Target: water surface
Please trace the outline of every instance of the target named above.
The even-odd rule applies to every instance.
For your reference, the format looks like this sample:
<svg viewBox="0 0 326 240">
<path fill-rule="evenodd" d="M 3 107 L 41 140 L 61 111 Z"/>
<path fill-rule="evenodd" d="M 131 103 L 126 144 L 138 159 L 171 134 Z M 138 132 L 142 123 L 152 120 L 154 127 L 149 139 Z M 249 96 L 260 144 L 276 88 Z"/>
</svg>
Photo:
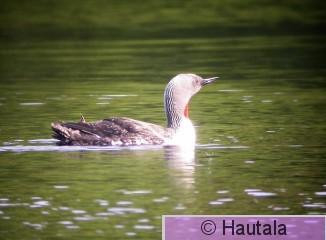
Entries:
<svg viewBox="0 0 326 240">
<path fill-rule="evenodd" d="M 275 26 L 271 16 L 264 23 L 266 28 L 249 24 L 265 17 L 246 15 L 251 8 L 244 8 L 243 14 L 237 14 L 242 23 L 226 17 L 238 8 L 228 2 L 215 20 L 201 16 L 212 13 L 203 11 L 198 16 L 185 19 L 175 17 L 180 26 L 158 25 L 159 20 L 153 14 L 136 16 L 137 21 L 121 27 L 114 37 L 103 30 L 102 13 L 97 17 L 89 17 L 93 23 L 80 30 L 77 20 L 63 26 L 54 22 L 52 31 L 35 20 L 38 15 L 40 23 L 48 18 L 39 13 L 25 21 L 26 27 L 22 32 L 12 15 L 2 14 L 3 18 L 11 20 L 8 29 L 2 23 L 0 93 L 0 174 L 1 178 L 0 197 L 0 229 L 3 239 L 63 238 L 70 239 L 92 238 L 107 239 L 137 238 L 142 239 L 159 239 L 161 235 L 161 215 L 167 214 L 325 214 L 326 205 L 325 122 L 325 37 L 300 18 L 301 32 L 288 22 L 290 31 L 285 31 L 279 21 L 284 20 L 281 11 L 275 18 Z M 114 147 L 59 147 L 51 137 L 50 123 L 57 121 L 78 121 L 82 113 L 88 122 L 112 116 L 123 116 L 164 125 L 163 92 L 167 81 L 180 72 L 192 72 L 205 77 L 220 76 L 215 84 L 207 86 L 193 98 L 190 107 L 190 117 L 196 127 L 197 141 L 194 159 L 187 154 L 158 146 Z M 173 5 L 162 8 L 169 11 L 156 10 L 166 16 L 180 16 L 181 8 Z M 297 11 L 298 16 L 310 17 L 309 13 Z M 119 25 L 116 19 L 110 23 L 112 28 Z M 213 12 L 220 8 L 211 3 Z M 97 26 L 91 36 L 90 26 Z M 65 13 L 58 23 L 67 19 Z M 75 30 L 75 38 L 70 30 Z"/>
</svg>

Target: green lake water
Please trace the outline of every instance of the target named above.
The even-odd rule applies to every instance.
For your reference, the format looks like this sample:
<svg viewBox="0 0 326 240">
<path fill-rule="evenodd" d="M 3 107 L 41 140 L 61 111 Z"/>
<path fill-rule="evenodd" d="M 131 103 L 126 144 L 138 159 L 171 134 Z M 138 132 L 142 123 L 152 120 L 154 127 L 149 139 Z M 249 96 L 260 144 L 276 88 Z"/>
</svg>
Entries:
<svg viewBox="0 0 326 240">
<path fill-rule="evenodd" d="M 320 30 L 324 23 L 321 6 L 313 1 L 275 3 L 271 1 L 250 1 L 245 4 L 231 1 L 189 1 L 183 4 L 171 1 L 147 1 L 143 3 L 114 1 L 85 1 L 81 2 L 44 1 L 4 1 L 0 16 L 0 57 L 0 229 L 1 239 L 160 239 L 162 215 L 173 214 L 212 214 L 216 215 L 241 214 L 255 215 L 294 214 L 326 214 L 326 153 L 325 34 Z M 128 117 L 166 126 L 163 104 L 163 92 L 168 81 L 177 73 L 194 73 L 204 77 L 220 76 L 214 84 L 204 87 L 191 101 L 189 115 L 196 128 L 197 142 L 194 159 L 159 146 L 113 147 L 59 147 L 51 137 L 51 121 L 78 121 L 82 113 L 88 122 L 112 116 Z"/>
</svg>

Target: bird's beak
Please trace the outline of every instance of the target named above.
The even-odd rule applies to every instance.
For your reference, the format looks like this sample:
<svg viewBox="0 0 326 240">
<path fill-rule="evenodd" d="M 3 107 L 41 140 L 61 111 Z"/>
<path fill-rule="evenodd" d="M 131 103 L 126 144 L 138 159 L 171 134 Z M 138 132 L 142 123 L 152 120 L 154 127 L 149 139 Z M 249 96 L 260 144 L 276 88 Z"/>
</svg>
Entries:
<svg viewBox="0 0 326 240">
<path fill-rule="evenodd" d="M 213 83 L 215 80 L 219 78 L 220 77 L 213 77 L 211 78 L 203 79 L 202 86 Z"/>
</svg>

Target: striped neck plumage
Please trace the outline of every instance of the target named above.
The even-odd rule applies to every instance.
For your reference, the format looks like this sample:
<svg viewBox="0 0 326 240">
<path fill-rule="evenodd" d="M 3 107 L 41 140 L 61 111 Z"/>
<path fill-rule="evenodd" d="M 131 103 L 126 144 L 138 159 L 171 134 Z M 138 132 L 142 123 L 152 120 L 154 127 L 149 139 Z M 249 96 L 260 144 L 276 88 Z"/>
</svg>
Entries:
<svg viewBox="0 0 326 240">
<path fill-rule="evenodd" d="M 184 118 L 188 118 L 188 110 L 189 100 L 185 101 L 181 95 L 176 93 L 174 87 L 174 85 L 171 81 L 167 86 L 164 95 L 164 104 L 167 120 L 167 127 L 175 130 L 179 128 L 182 120 Z"/>
</svg>

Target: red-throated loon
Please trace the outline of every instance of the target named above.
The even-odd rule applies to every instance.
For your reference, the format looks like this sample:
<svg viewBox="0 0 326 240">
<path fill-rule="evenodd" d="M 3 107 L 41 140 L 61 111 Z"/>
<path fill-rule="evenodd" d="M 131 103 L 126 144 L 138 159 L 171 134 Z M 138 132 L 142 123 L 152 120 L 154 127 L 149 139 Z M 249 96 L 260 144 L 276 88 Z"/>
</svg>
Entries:
<svg viewBox="0 0 326 240">
<path fill-rule="evenodd" d="M 203 86 L 213 82 L 219 77 L 215 77 L 204 79 L 196 74 L 179 74 L 169 81 L 166 87 L 164 95 L 164 104 L 167 120 L 167 128 L 154 124 L 127 118 L 113 117 L 93 122 L 85 122 L 83 116 L 80 122 L 74 123 L 53 123 L 52 126 L 54 133 L 53 137 L 59 140 L 58 145 L 77 145 L 81 146 L 92 145 L 108 146 L 119 145 L 123 146 L 140 145 L 195 145 L 195 141 L 196 137 L 194 127 L 188 117 L 188 108 L 191 97 L 197 93 Z"/>
</svg>

